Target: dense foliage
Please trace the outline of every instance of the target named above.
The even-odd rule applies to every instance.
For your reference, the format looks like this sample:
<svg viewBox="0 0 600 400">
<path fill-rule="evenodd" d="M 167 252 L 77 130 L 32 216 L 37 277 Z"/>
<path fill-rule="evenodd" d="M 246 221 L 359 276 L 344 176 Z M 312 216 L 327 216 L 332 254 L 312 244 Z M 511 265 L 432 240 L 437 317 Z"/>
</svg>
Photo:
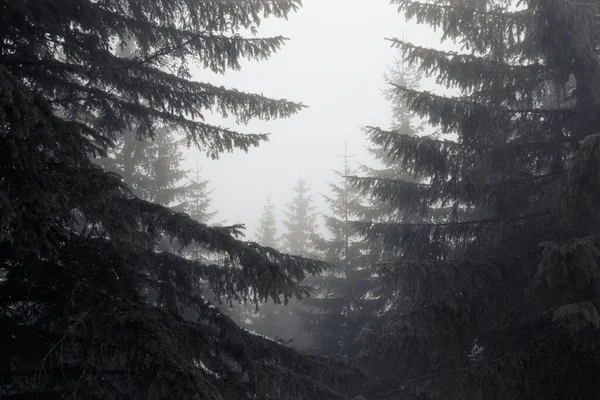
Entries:
<svg viewBox="0 0 600 400">
<path fill-rule="evenodd" d="M 334 389 L 355 375 L 355 371 L 331 360 L 301 354 L 243 330 L 202 297 L 202 289 L 208 286 L 219 298 L 257 302 L 267 300 L 284 301 L 307 290 L 299 285 L 306 273 L 321 272 L 323 264 L 239 240 L 240 227 L 210 227 L 172 209 L 138 198 L 119 176 L 103 170 L 92 160 L 109 154 L 121 138 L 160 139 L 159 130 L 168 127 L 213 157 L 235 149 L 247 150 L 268 138 L 263 134 L 245 134 L 210 124 L 204 117 L 209 110 L 243 121 L 286 117 L 300 110 L 302 105 L 190 80 L 189 66 L 194 63 L 218 73 L 239 68 L 241 58 L 265 59 L 283 44 L 284 38 L 245 38 L 239 32 L 257 27 L 263 17 L 285 17 L 300 6 L 297 0 L 187 0 L 46 0 L 26 1 L 0 0 L 0 396 L 18 398 L 244 399 L 265 398 L 290 399 L 343 399 Z M 155 247 L 166 236 L 183 246 L 201 246 L 203 258 L 189 258 Z M 115 54 L 125 46 L 135 46 L 126 57 Z"/>
<path fill-rule="evenodd" d="M 582 0 L 391 0 L 407 18 L 429 25 L 461 49 L 452 51 L 424 47 L 394 38 L 405 59 L 388 74 L 394 120 L 390 129 L 367 128 L 372 155 L 382 166 L 352 171 L 347 161 L 328 197 L 327 238 L 315 236 L 316 214 L 306 182 L 299 178 L 287 209 L 282 247 L 292 255 L 277 250 L 275 209 L 269 201 L 264 209 L 256 243 L 242 240 L 242 226 L 210 227 L 208 182 L 196 171 L 181 170 L 182 145 L 196 146 L 212 158 L 236 150 L 247 151 L 268 139 L 267 134 L 241 132 L 209 123 L 211 114 L 235 118 L 240 126 L 253 119 L 287 118 L 301 110 L 303 105 L 192 80 L 191 65 L 219 73 L 239 69 L 243 59 L 265 60 L 284 44 L 284 37 L 256 37 L 262 18 L 285 18 L 300 7 L 300 0 L 0 0 L 0 398 L 178 399 L 343 399 L 359 393 L 373 399 L 448 399 L 477 400 L 598 399 L 600 387 L 600 4 Z M 375 381 L 341 360 L 314 352 L 353 358 L 376 377 Z M 441 91 L 428 92 L 418 88 L 420 74 L 435 78 Z M 293 300 L 310 294 L 305 277 L 324 273 L 310 281 L 314 297 L 299 304 Z M 312 355 L 298 353 L 292 346 L 314 348 Z"/>
<path fill-rule="evenodd" d="M 421 72 L 436 77 L 440 85 L 460 91 L 457 96 L 444 96 L 403 86 L 397 87 L 412 112 L 455 140 L 417 136 L 397 130 L 369 129 L 370 138 L 383 147 L 400 168 L 393 176 L 356 178 L 353 183 L 397 212 L 394 221 L 355 223 L 357 229 L 370 241 L 382 241 L 392 255 L 379 267 L 383 280 L 398 282 L 398 300 L 405 296 L 410 302 L 397 302 L 385 313 L 383 328 L 361 332 L 362 358 L 381 377 L 378 399 L 596 399 L 600 390 L 599 316 L 600 280 L 598 229 L 600 81 L 598 4 L 589 2 L 556 0 L 510 2 L 497 0 L 395 1 L 406 18 L 431 25 L 463 48 L 459 53 L 421 47 L 399 40 L 394 41 L 404 52 L 407 61 L 419 66 Z"/>
</svg>

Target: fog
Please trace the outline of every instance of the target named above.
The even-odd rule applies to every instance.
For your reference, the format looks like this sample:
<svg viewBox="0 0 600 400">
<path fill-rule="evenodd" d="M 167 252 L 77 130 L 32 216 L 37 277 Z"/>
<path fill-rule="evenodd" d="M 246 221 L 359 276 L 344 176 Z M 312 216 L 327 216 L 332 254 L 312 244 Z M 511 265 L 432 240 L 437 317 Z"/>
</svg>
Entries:
<svg viewBox="0 0 600 400">
<path fill-rule="evenodd" d="M 405 23 L 389 0 L 305 0 L 302 8 L 287 20 L 267 19 L 260 28 L 258 36 L 282 35 L 290 39 L 282 49 L 267 61 L 245 61 L 240 71 L 229 71 L 224 75 L 216 75 L 197 70 L 194 79 L 302 103 L 308 107 L 291 118 L 272 121 L 252 121 L 246 126 L 236 126 L 235 121 L 213 116 L 206 117 L 212 123 L 235 128 L 245 133 L 256 132 L 272 133 L 270 140 L 244 154 L 238 150 L 217 160 L 211 160 L 193 148 L 187 152 L 188 167 L 195 167 L 197 157 L 204 177 L 210 179 L 212 192 L 212 209 L 220 210 L 214 222 L 246 223 L 246 236 L 251 239 L 267 196 L 271 196 L 281 219 L 284 206 L 291 198 L 293 185 L 299 176 L 306 180 L 312 191 L 314 202 L 320 212 L 327 211 L 319 194 L 327 192 L 327 182 L 335 179 L 332 170 L 340 168 L 340 159 L 335 156 L 343 153 L 346 140 L 353 162 L 371 163 L 365 149 L 366 141 L 360 126 L 389 126 L 391 118 L 390 105 L 381 94 L 386 85 L 383 74 L 401 54 L 384 39 L 404 36 L 417 44 L 436 42 L 434 34 L 425 27 Z"/>
</svg>

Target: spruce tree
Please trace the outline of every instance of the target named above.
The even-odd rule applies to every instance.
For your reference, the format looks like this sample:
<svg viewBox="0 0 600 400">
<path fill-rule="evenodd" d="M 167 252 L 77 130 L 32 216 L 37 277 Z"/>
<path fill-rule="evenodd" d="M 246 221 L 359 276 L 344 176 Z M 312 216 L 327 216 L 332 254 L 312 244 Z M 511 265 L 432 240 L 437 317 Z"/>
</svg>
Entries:
<svg viewBox="0 0 600 400">
<path fill-rule="evenodd" d="M 144 153 L 145 155 L 142 165 L 145 179 L 144 185 L 137 189 L 144 194 L 138 196 L 151 202 L 169 206 L 174 209 L 183 209 L 183 203 L 187 200 L 188 188 L 183 181 L 186 176 L 186 171 L 183 170 L 180 165 L 183 160 L 183 155 L 180 147 L 181 141 L 177 139 L 171 131 L 164 127 L 154 131 L 154 139 L 150 142 L 138 142 L 150 144 Z"/>
<path fill-rule="evenodd" d="M 291 254 L 298 255 L 307 256 L 311 254 L 311 238 L 316 228 L 316 214 L 312 203 L 312 199 L 305 181 L 301 178 L 299 178 L 294 189 L 294 196 L 291 202 L 288 203 L 285 212 L 287 219 L 283 223 L 287 231 L 282 236 L 284 249 Z"/>
<path fill-rule="evenodd" d="M 600 281 L 598 227 L 598 180 L 600 97 L 598 42 L 600 35 L 596 4 L 580 1 L 551 0 L 522 2 L 474 0 L 421 2 L 396 0 L 404 15 L 443 31 L 443 36 L 463 46 L 459 53 L 426 48 L 395 39 L 409 63 L 416 63 L 425 74 L 437 76 L 437 83 L 460 90 L 459 96 L 447 96 L 397 86 L 413 114 L 426 119 L 443 133 L 457 135 L 456 142 L 373 128 L 369 132 L 372 141 L 381 145 L 401 168 L 395 176 L 375 179 L 368 177 L 353 182 L 397 211 L 396 221 L 355 223 L 355 227 L 369 240 L 381 240 L 392 254 L 380 268 L 383 280 L 398 282 L 398 297 L 410 300 L 393 305 L 384 316 L 385 323 L 380 330 L 364 330 L 361 335 L 363 359 L 380 375 L 379 398 L 460 399 L 593 399 L 600 393 L 600 354 L 598 350 Z M 405 179 L 401 174 L 411 174 L 412 180 Z"/>
<path fill-rule="evenodd" d="M 257 238 L 257 242 L 263 246 L 277 248 L 278 242 L 276 222 L 275 208 L 271 201 L 271 197 L 268 197 L 261 216 L 259 223 L 259 227 L 256 234 Z"/>
<path fill-rule="evenodd" d="M 384 96 L 391 106 L 392 118 L 391 130 L 413 136 L 421 135 L 425 125 L 416 121 L 413 114 L 407 108 L 402 93 L 395 88 L 400 87 L 406 87 L 414 90 L 418 89 L 421 84 L 422 78 L 422 74 L 417 66 L 413 64 L 408 64 L 404 61 L 404 57 L 400 51 L 401 56 L 397 58 L 388 71 L 384 74 L 384 78 L 388 85 L 384 91 Z M 393 159 L 385 157 L 385 149 L 379 146 L 374 145 L 373 150 L 378 150 L 375 157 L 380 161 L 387 163 L 393 163 Z"/>
<path fill-rule="evenodd" d="M 252 305 L 234 305 L 229 312 L 236 319 L 250 330 L 273 339 L 288 346 L 305 350 L 312 346 L 312 335 L 304 329 L 301 320 L 297 313 L 300 302 L 292 298 L 288 304 L 282 304 L 274 302 L 263 302 L 256 307 Z M 256 240 L 260 245 L 277 249 L 279 242 L 277 235 L 275 207 L 272 203 L 269 196 L 261 216 Z"/>
<path fill-rule="evenodd" d="M 180 166 L 183 160 L 183 154 L 181 148 L 182 140 L 178 139 L 174 133 L 168 129 L 161 127 L 152 132 L 152 140 L 140 140 L 131 134 L 123 135 L 118 141 L 112 155 L 106 159 L 99 161 L 105 168 L 122 176 L 124 181 L 136 196 L 148 201 L 170 207 L 179 211 L 183 211 L 190 189 L 185 183 L 186 172 Z"/>
<path fill-rule="evenodd" d="M 208 223 L 215 217 L 218 211 L 209 211 L 210 206 L 212 201 L 210 197 L 211 191 L 207 189 L 210 182 L 208 179 L 202 178 L 201 171 L 197 160 L 195 169 L 187 172 L 186 199 L 184 206 L 184 211 L 193 219 L 202 223 Z"/>
<path fill-rule="evenodd" d="M 325 225 L 330 235 L 330 240 L 319 236 L 316 245 L 319 254 L 334 267 L 322 275 L 309 278 L 309 283 L 318 290 L 311 298 L 304 300 L 303 304 L 310 307 L 310 311 L 302 315 L 316 336 L 315 341 L 321 352 L 355 356 L 359 348 L 355 343 L 358 333 L 363 329 L 377 329 L 380 321 L 379 317 L 389 305 L 398 302 L 397 291 L 389 281 L 378 279 L 377 265 L 386 256 L 380 240 L 365 241 L 351 229 L 349 219 L 360 219 L 364 221 L 385 222 L 399 217 L 398 210 L 376 196 L 368 196 L 368 190 L 355 186 L 357 171 L 350 168 L 347 150 L 344 156 L 344 169 L 336 173 L 342 183 L 329 185 L 333 196 L 325 198 L 330 207 L 330 213 L 325 220 Z M 390 102 L 392 113 L 392 127 L 395 132 L 401 132 L 406 135 L 416 136 L 423 131 L 423 124 L 416 122 L 407 108 L 400 94 L 394 88 L 384 91 L 385 98 Z M 409 174 L 403 173 L 401 166 L 388 156 L 388 150 L 376 142 L 367 149 L 380 166 L 376 167 L 361 166 L 359 171 L 375 179 L 395 177 L 411 180 Z M 416 89 L 422 77 L 414 66 L 405 66 L 401 60 L 397 60 L 384 77 L 389 83 Z"/>
<path fill-rule="evenodd" d="M 356 378 L 356 372 L 330 359 L 305 356 L 241 329 L 201 296 L 206 284 L 220 298 L 259 302 L 268 298 L 284 302 L 307 291 L 298 285 L 307 273 L 319 272 L 324 265 L 239 240 L 240 226 L 211 227 L 161 205 L 136 197 L 118 175 L 103 170 L 91 160 L 108 155 L 121 135 L 135 135 L 144 141 L 153 137 L 161 126 L 176 129 L 212 157 L 236 149 L 247 150 L 267 139 L 264 134 L 246 134 L 209 124 L 208 111 L 234 115 L 241 121 L 287 117 L 299 111 L 302 105 L 190 80 L 189 64 L 194 63 L 218 73 L 239 68 L 242 58 L 265 59 L 283 44 L 284 38 L 245 38 L 239 32 L 257 27 L 263 17 L 284 17 L 298 8 L 298 1 L 229 1 L 43 0 L 32 2 L 0 1 L 0 16 L 0 314 L 0 396 L 16 398 L 244 399 L 267 398 L 294 399 L 339 399 L 338 384 Z M 156 251 L 157 242 L 166 235 L 185 246 L 198 245 L 212 255 L 209 262 L 188 260 L 169 251 Z M 135 51 L 128 57 L 116 57 L 114 49 L 135 42 Z"/>
<path fill-rule="evenodd" d="M 373 216 L 380 211 L 373 209 L 359 191 L 348 184 L 348 177 L 355 173 L 350 166 L 347 152 L 343 159 L 344 165 L 342 171 L 335 171 L 340 183 L 328 183 L 332 196 L 324 196 L 329 208 L 329 213 L 325 218 L 325 225 L 330 237 L 318 235 L 313 236 L 316 254 L 332 266 L 320 276 L 311 277 L 307 281 L 314 290 L 313 294 L 302 302 L 299 312 L 307 328 L 314 336 L 313 343 L 314 351 L 325 354 L 333 354 L 354 357 L 358 348 L 354 342 L 359 332 L 364 328 L 375 328 L 378 314 L 384 309 L 388 297 L 382 294 L 381 282 L 376 280 L 372 271 L 380 256 L 381 248 L 364 241 L 353 232 L 349 223 L 350 218 Z"/>
</svg>

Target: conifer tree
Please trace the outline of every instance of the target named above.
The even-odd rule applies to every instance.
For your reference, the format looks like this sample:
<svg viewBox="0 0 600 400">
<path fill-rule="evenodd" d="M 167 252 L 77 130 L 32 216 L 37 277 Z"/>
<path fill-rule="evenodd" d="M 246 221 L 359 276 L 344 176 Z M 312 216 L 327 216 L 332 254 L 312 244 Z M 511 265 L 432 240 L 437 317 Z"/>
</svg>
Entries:
<svg viewBox="0 0 600 400">
<path fill-rule="evenodd" d="M 402 93 L 397 90 L 397 87 L 405 87 L 415 90 L 419 88 L 422 79 L 422 75 L 417 66 L 413 64 L 408 64 L 404 62 L 404 58 L 401 54 L 389 69 L 384 75 L 384 79 L 388 83 L 388 87 L 384 91 L 384 96 L 391 106 L 392 116 L 391 130 L 408 135 L 415 136 L 422 134 L 424 126 L 425 125 L 416 121 L 414 114 L 407 109 Z M 393 159 L 382 156 L 377 156 L 377 160 L 388 163 L 393 163 Z M 385 148 L 378 147 L 381 151 L 385 151 Z"/>
<path fill-rule="evenodd" d="M 314 288 L 313 294 L 302 302 L 299 312 L 308 330 L 314 334 L 313 345 L 315 352 L 348 356 L 354 356 L 358 348 L 354 342 L 360 330 L 365 327 L 375 328 L 378 313 L 383 310 L 387 296 L 382 296 L 380 282 L 374 279 L 372 270 L 380 254 L 381 249 L 363 241 L 350 229 L 349 218 L 372 216 L 379 212 L 370 207 L 360 192 L 348 184 L 347 178 L 354 173 L 349 164 L 347 152 L 344 156 L 344 165 L 343 170 L 335 172 L 341 183 L 329 183 L 332 196 L 324 196 L 330 208 L 329 214 L 325 218 L 325 226 L 329 234 L 329 239 L 319 235 L 313 237 L 316 253 L 332 267 L 320 276 L 310 277 L 307 282 Z"/>
<path fill-rule="evenodd" d="M 333 360 L 303 355 L 243 330 L 202 297 L 202 288 L 207 285 L 220 298 L 260 302 L 268 298 L 284 302 L 307 291 L 299 284 L 307 273 L 319 272 L 324 265 L 239 240 L 240 226 L 210 227 L 183 214 L 135 196 L 119 176 L 103 170 L 91 160 L 107 155 L 122 134 L 149 140 L 161 126 L 175 129 L 212 157 L 235 149 L 248 150 L 267 138 L 262 134 L 246 134 L 209 124 L 208 111 L 234 115 L 241 121 L 287 117 L 299 111 L 302 105 L 191 80 L 189 66 L 192 62 L 218 73 L 239 68 L 242 58 L 265 59 L 283 44 L 284 38 L 245 38 L 240 32 L 257 27 L 263 17 L 285 17 L 299 6 L 298 0 L 199 1 L 45 0 L 30 2 L 0 1 L 0 233 L 0 396 L 12 398 L 246 399 L 265 398 L 292 399 L 340 399 L 339 383 L 357 379 L 357 372 Z M 196 245 L 213 255 L 210 262 L 186 259 L 169 251 L 156 251 L 156 243 L 166 235 L 185 246 Z M 136 50 L 128 57 L 118 57 L 113 49 L 134 42 Z"/>
<path fill-rule="evenodd" d="M 463 45 L 459 53 L 421 47 L 396 39 L 408 62 L 417 64 L 424 73 L 437 76 L 438 83 L 461 90 L 460 96 L 450 97 L 398 86 L 410 110 L 447 134 L 456 134 L 456 142 L 370 128 L 370 139 L 384 147 L 405 174 L 413 175 L 413 181 L 401 177 L 355 179 L 353 183 L 398 211 L 397 221 L 356 223 L 355 227 L 370 240 L 382 240 L 392 255 L 381 267 L 382 280 L 396 280 L 400 294 L 410 302 L 389 307 L 382 329 L 361 332 L 362 356 L 382 379 L 378 398 L 461 399 L 593 399 L 600 390 L 600 354 L 598 350 L 600 281 L 598 236 L 598 182 L 600 78 L 598 5 L 587 2 L 555 0 L 513 2 L 477 0 L 420 2 L 396 0 L 406 17 L 442 30 L 444 37 Z"/>
<path fill-rule="evenodd" d="M 277 248 L 278 243 L 276 222 L 275 208 L 271 201 L 271 197 L 268 197 L 261 216 L 259 223 L 260 224 L 257 233 L 257 242 L 263 246 Z"/>
<path fill-rule="evenodd" d="M 149 201 L 159 204 L 169 206 L 175 209 L 183 209 L 183 204 L 186 200 L 189 190 L 187 186 L 183 181 L 186 176 L 186 172 L 181 168 L 180 164 L 183 159 L 183 155 L 180 148 L 181 140 L 177 140 L 173 133 L 164 127 L 154 131 L 154 139 L 150 142 L 146 141 L 137 143 L 148 143 L 149 145 L 144 153 L 145 155 L 142 167 L 146 173 L 143 175 L 146 179 L 145 185 L 139 188 L 143 194 L 139 196 Z"/>
<path fill-rule="evenodd" d="M 327 353 L 355 356 L 358 348 L 355 343 L 358 334 L 363 328 L 376 329 L 379 323 L 379 315 L 391 304 L 399 302 L 397 290 L 387 281 L 377 279 L 377 264 L 385 256 L 380 240 L 365 241 L 350 229 L 349 219 L 384 222 L 398 218 L 398 210 L 376 197 L 368 196 L 350 183 L 358 171 L 350 169 L 348 156 L 346 151 L 343 171 L 336 173 L 344 184 L 329 184 L 334 197 L 325 197 L 330 209 L 330 215 L 326 217 L 325 225 L 331 236 L 329 240 L 320 236 L 316 242 L 319 253 L 329 263 L 336 267 L 323 275 L 310 278 L 308 282 L 318 290 L 311 298 L 304 300 L 303 304 L 311 307 L 310 312 L 302 314 L 309 327 L 315 333 L 318 348 Z M 423 125 L 415 121 L 397 90 L 390 89 L 383 93 L 392 106 L 392 127 L 395 132 L 416 136 L 422 131 Z M 376 142 L 368 150 L 381 167 L 361 166 L 360 170 L 374 179 L 402 176 L 406 181 L 411 179 L 388 154 L 388 150 Z M 399 59 L 384 76 L 387 81 L 395 85 L 417 88 L 421 78 L 415 67 L 406 66 Z"/>
<path fill-rule="evenodd" d="M 251 330 L 259 334 L 264 335 L 288 346 L 305 350 L 312 346 L 312 335 L 304 329 L 302 321 L 298 315 L 299 302 L 295 299 L 291 299 L 287 304 L 265 301 L 257 307 L 250 305 L 234 305 L 229 312 L 234 318 L 247 325 L 247 329 Z M 258 230 L 257 241 L 260 245 L 277 249 L 279 240 L 276 234 L 276 223 L 275 208 L 269 196 L 265 205 Z M 301 255 L 307 256 L 307 252 Z M 304 204 L 308 204 L 305 200 Z"/>
<path fill-rule="evenodd" d="M 311 254 L 311 238 L 316 228 L 316 214 L 312 203 L 312 199 L 305 181 L 301 178 L 299 178 L 294 189 L 295 194 L 291 202 L 288 203 L 285 212 L 287 219 L 283 223 L 287 231 L 282 236 L 284 243 L 283 247 L 291 254 L 307 256 Z"/>
<path fill-rule="evenodd" d="M 209 211 L 211 200 L 210 196 L 211 192 L 208 188 L 210 181 L 202 178 L 201 171 L 197 159 L 196 168 L 187 173 L 187 194 L 184 209 L 186 213 L 193 219 L 202 223 L 208 223 L 215 217 L 218 211 Z"/>
<path fill-rule="evenodd" d="M 183 181 L 187 173 L 179 166 L 183 160 L 183 154 L 180 147 L 183 142 L 176 138 L 173 132 L 162 127 L 152 132 L 153 138 L 149 140 L 140 140 L 131 134 L 122 136 L 118 142 L 113 155 L 107 159 L 101 160 L 101 164 L 110 171 L 117 173 L 122 176 L 125 182 L 135 195 L 145 200 L 169 207 L 182 212 L 190 190 L 190 187 Z"/>
</svg>

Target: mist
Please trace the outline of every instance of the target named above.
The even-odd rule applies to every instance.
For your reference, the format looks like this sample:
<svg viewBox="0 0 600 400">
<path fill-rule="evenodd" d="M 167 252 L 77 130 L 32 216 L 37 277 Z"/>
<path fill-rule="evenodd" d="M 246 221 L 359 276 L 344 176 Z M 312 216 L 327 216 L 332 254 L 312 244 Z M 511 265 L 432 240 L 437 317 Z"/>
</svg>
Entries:
<svg viewBox="0 0 600 400">
<path fill-rule="evenodd" d="M 241 129 L 245 132 L 271 133 L 270 141 L 245 153 L 238 151 L 223 155 L 217 160 L 212 160 L 192 147 L 186 152 L 187 166 L 195 168 L 197 158 L 204 176 L 211 181 L 213 208 L 219 211 L 216 221 L 245 224 L 247 239 L 252 239 L 257 228 L 258 219 L 268 195 L 279 210 L 279 217 L 283 218 L 281 211 L 291 198 L 293 187 L 299 176 L 307 181 L 319 212 L 328 212 L 320 194 L 328 194 L 327 182 L 337 180 L 332 170 L 339 170 L 342 166 L 339 156 L 344 154 L 346 143 L 354 165 L 373 163 L 365 148 L 368 144 L 362 126 L 388 127 L 391 123 L 391 106 L 381 93 L 388 85 L 383 76 L 402 54 L 385 38 L 406 37 L 424 43 L 435 42 L 436 35 L 425 27 L 403 22 L 395 7 L 386 1 L 350 0 L 330 0 L 326 1 L 306 0 L 299 11 L 291 15 L 287 21 L 266 19 L 260 27 L 258 36 L 282 35 L 290 40 L 276 55 L 265 61 L 244 61 L 241 71 L 229 71 L 224 76 L 198 71 L 193 76 L 199 80 L 210 80 L 227 87 L 234 87 L 244 91 L 261 93 L 272 98 L 283 98 L 304 104 L 308 107 L 296 115 L 286 119 L 270 121 L 253 120 Z M 217 115 L 211 115 L 206 118 L 232 128 L 236 122 Z"/>
</svg>

